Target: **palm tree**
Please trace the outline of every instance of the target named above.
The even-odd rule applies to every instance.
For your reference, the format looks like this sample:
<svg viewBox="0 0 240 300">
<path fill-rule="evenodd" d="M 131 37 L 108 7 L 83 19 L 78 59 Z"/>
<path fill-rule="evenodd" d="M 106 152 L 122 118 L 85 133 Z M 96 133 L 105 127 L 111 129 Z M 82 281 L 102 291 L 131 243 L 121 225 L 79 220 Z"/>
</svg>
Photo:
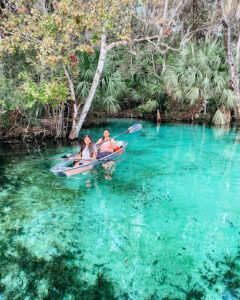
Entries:
<svg viewBox="0 0 240 300">
<path fill-rule="evenodd" d="M 144 114 L 145 113 L 152 113 L 157 111 L 161 109 L 163 96 L 164 96 L 162 86 L 162 81 L 159 75 L 155 74 L 150 75 L 152 76 L 146 77 L 146 76 L 141 79 L 139 83 L 138 89 L 134 92 L 135 98 L 138 94 L 138 98 L 141 102 L 137 109 L 140 113 Z"/>
<path fill-rule="evenodd" d="M 214 106 L 219 116 L 219 108 L 223 105 L 229 109 L 232 109 L 236 107 L 236 97 L 228 82 L 229 78 L 229 73 L 226 60 L 225 62 L 224 48 L 216 41 L 209 43 L 201 42 L 198 48 L 191 43 L 184 47 L 180 53 L 170 61 L 165 72 L 164 79 L 168 93 L 177 100 L 183 103 L 190 105 L 192 108 L 197 107 L 197 111 L 193 109 L 194 113 L 193 118 L 201 109 L 207 103 Z"/>
<path fill-rule="evenodd" d="M 127 102 L 127 106 L 132 105 L 129 103 L 134 102 L 132 106 L 137 107 L 138 112 L 143 113 L 141 114 L 155 112 L 162 107 L 163 91 L 163 81 L 158 73 L 153 71 L 152 66 L 148 67 L 151 63 L 149 60 L 149 52 L 145 56 L 143 52 L 143 56 L 139 55 L 141 58 L 136 61 L 130 72 L 127 73 L 126 83 L 127 87 L 125 93 L 125 97 Z"/>
<path fill-rule="evenodd" d="M 120 108 L 119 99 L 125 87 L 124 82 L 120 73 L 116 68 L 116 66 L 111 61 L 111 57 L 109 56 L 105 63 L 102 75 L 95 96 L 92 109 L 99 110 L 105 110 L 108 114 L 117 112 Z M 82 102 L 86 99 L 92 84 L 99 58 L 100 51 L 96 49 L 94 54 L 87 54 L 86 52 L 82 52 L 78 53 L 79 75 L 77 79 L 76 90 L 76 94 L 79 100 Z"/>
</svg>

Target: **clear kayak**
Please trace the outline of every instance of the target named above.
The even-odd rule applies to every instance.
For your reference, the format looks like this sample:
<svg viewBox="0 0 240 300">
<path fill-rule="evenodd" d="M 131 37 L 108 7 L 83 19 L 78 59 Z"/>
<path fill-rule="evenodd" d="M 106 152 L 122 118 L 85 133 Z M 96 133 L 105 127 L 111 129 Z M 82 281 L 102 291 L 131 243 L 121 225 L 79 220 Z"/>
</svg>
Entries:
<svg viewBox="0 0 240 300">
<path fill-rule="evenodd" d="M 80 165 L 76 167 L 70 167 L 73 163 L 72 159 L 77 159 L 78 155 L 78 153 L 73 156 L 71 156 L 71 160 L 67 158 L 54 166 L 49 170 L 57 176 L 70 176 L 80 174 L 84 172 L 88 171 L 95 167 L 95 166 L 104 162 L 115 160 L 116 158 L 124 152 L 128 144 L 128 142 L 124 141 L 117 141 L 115 142 L 119 149 L 116 151 L 102 158 L 94 160 L 95 161 L 83 161 L 83 164 Z"/>
</svg>

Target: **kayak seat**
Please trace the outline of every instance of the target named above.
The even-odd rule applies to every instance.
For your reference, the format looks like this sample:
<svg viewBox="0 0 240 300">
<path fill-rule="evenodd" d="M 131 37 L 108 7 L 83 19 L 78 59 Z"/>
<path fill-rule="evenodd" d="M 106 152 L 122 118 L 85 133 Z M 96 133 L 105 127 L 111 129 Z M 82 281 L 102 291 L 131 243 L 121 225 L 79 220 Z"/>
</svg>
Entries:
<svg viewBox="0 0 240 300">
<path fill-rule="evenodd" d="M 114 152 L 116 152 L 120 150 L 120 149 L 124 147 L 122 146 L 118 147 L 118 145 L 114 150 Z"/>
</svg>

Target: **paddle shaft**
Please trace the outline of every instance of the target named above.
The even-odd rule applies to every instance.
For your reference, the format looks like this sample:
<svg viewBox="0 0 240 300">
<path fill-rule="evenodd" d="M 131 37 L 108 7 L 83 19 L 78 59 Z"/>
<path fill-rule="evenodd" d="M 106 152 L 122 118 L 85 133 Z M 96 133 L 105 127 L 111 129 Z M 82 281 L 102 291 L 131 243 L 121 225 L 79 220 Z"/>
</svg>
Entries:
<svg viewBox="0 0 240 300">
<path fill-rule="evenodd" d="M 41 159 L 37 158 L 32 158 L 34 159 L 43 161 L 47 160 L 47 161 L 51 160 L 49 161 L 55 160 L 53 161 L 58 160 L 65 160 L 78 161 L 82 160 L 87 161 L 96 161 L 96 159 L 76 159 L 62 158 L 45 158 Z M 76 155 L 75 153 L 74 155 Z"/>
<path fill-rule="evenodd" d="M 132 125 L 132 126 L 128 128 L 128 130 L 120 134 L 113 137 L 112 139 L 116 138 L 122 135 L 129 133 L 133 133 L 142 129 L 142 125 L 140 124 L 136 124 Z M 100 143 L 96 146 L 101 146 L 101 145 L 106 142 L 108 141 L 104 141 Z"/>
<path fill-rule="evenodd" d="M 113 137 L 113 139 L 118 137 L 129 132 L 129 130 L 126 131 L 120 134 Z"/>
<path fill-rule="evenodd" d="M 108 141 L 112 139 L 114 139 L 120 136 L 129 132 L 129 130 L 126 131 L 120 134 L 113 137 L 114 138 L 110 138 L 107 140 L 105 140 L 100 143 L 96 145 L 99 150 L 101 146 Z"/>
</svg>

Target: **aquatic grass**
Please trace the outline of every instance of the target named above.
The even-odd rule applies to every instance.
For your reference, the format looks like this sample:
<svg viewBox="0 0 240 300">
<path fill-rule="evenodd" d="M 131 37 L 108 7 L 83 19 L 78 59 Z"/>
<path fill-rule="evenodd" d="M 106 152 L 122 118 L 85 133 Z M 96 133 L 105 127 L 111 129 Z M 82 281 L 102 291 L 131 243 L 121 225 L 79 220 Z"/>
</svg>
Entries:
<svg viewBox="0 0 240 300">
<path fill-rule="evenodd" d="M 39 299 L 56 299 L 63 298 L 68 295 L 74 296 L 74 298 L 78 297 L 82 299 L 116 299 L 114 296 L 115 292 L 112 284 L 102 274 L 98 272 L 95 283 L 89 286 L 84 280 L 84 273 L 77 267 L 72 266 L 70 263 L 73 257 L 70 252 L 57 257 L 52 261 L 46 261 L 33 256 L 27 250 L 27 249 L 19 245 L 16 249 L 16 257 L 7 261 L 13 266 L 15 265 L 15 268 L 11 267 L 6 274 L 2 275 L 1 285 L 2 289 L 5 287 L 4 292 L 5 299 L 19 299 L 23 297 L 27 294 L 32 299 L 36 297 Z M 20 272 L 20 276 L 16 275 Z"/>
</svg>

